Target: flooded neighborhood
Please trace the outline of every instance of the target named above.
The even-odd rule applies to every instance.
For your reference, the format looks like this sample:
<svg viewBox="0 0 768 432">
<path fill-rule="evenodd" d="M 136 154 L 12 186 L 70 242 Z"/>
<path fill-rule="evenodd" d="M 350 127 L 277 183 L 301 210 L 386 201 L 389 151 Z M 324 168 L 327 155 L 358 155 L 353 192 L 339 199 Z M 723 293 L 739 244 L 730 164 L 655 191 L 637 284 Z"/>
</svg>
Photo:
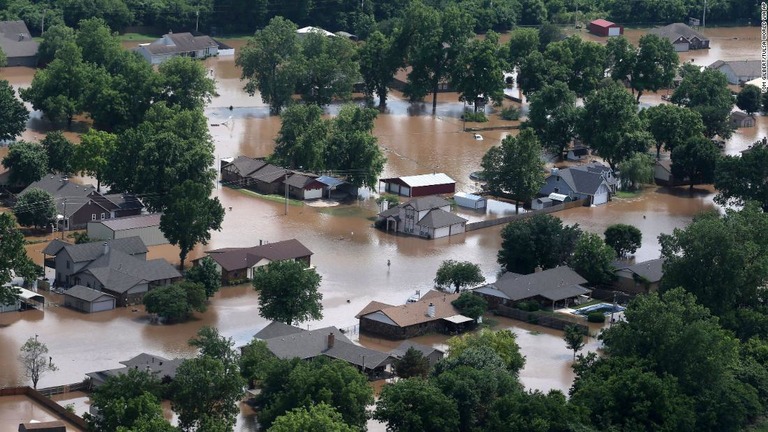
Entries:
<svg viewBox="0 0 768 432">
<path fill-rule="evenodd" d="M 401 342 L 359 333 L 357 314 L 372 301 L 402 306 L 415 292 L 425 293 L 435 288 L 434 275 L 444 260 L 477 262 L 487 283 L 495 281 L 502 271 L 496 257 L 501 247 L 503 224 L 430 240 L 414 236 L 398 235 L 373 227 L 376 216 L 382 209 L 375 199 L 383 193 L 382 186 L 345 202 L 323 199 L 321 205 L 287 203 L 259 197 L 218 181 L 213 193 L 226 212 L 220 230 L 212 232 L 208 245 L 197 244 L 185 262 L 205 256 L 205 251 L 223 248 L 248 247 L 296 238 L 312 252 L 311 263 L 321 277 L 323 318 L 300 325 L 308 331 L 334 325 L 362 346 L 383 351 L 394 350 Z M 32 336 L 44 341 L 58 370 L 42 376 L 38 387 L 49 387 L 80 382 L 91 372 L 120 367 L 120 362 L 145 352 L 171 359 L 194 356 L 197 350 L 187 344 L 202 326 L 213 326 L 241 347 L 270 322 L 258 314 L 259 296 L 250 284 L 224 286 L 211 299 L 206 312 L 196 313 L 190 321 L 174 324 L 158 324 L 139 304 L 89 315 L 64 307 L 64 295 L 45 291 L 47 305 L 41 310 L 0 313 L 0 387 L 28 385 L 17 357 L 21 345 Z M 519 121 L 501 121 L 495 108 L 486 108 L 490 122 L 478 125 L 488 129 L 469 133 L 463 128 L 479 126 L 462 121 L 465 106 L 454 93 L 440 93 L 435 114 L 428 102 L 411 104 L 401 93 L 392 91 L 385 110 L 377 116 L 373 132 L 387 160 L 381 178 L 443 173 L 456 181 L 456 191 L 479 194 L 483 186 L 469 176 L 480 169 L 483 155 L 508 135 L 518 134 Z M 658 236 L 686 226 L 698 212 L 723 210 L 713 202 L 715 192 L 711 185 L 691 189 L 646 186 L 640 194 L 614 198 L 606 205 L 577 207 L 552 213 L 568 225 L 577 224 L 584 231 L 602 235 L 608 226 L 619 223 L 635 226 L 642 232 L 642 244 L 634 255 L 635 263 L 660 258 Z M 216 164 L 240 156 L 265 157 L 272 153 L 281 122 L 258 95 L 248 97 L 233 56 L 204 59 L 205 68 L 216 83 L 216 95 L 204 110 L 215 145 Z M 499 316 L 487 317 L 495 329 L 513 330 L 526 361 L 519 378 L 527 390 L 559 390 L 567 394 L 575 376 L 571 367 L 574 356 L 563 341 L 563 332 Z M 709 28 L 701 31 L 711 39 L 711 49 L 680 53 L 680 61 L 705 66 L 719 60 L 757 60 L 760 56 L 759 29 L 755 27 Z M 737 129 L 722 151 L 734 156 L 768 134 L 768 118 L 758 115 L 754 127 Z M 453 212 L 471 222 L 514 216 L 516 207 L 510 202 L 490 200 L 487 210 L 457 208 Z M 9 66 L 0 70 L 0 76 L 17 89 L 30 86 L 35 69 Z M 43 264 L 43 249 L 62 233 L 28 236 L 27 254 L 38 264 Z M 52 127 L 35 111 L 21 140 L 40 140 Z M 163 258 L 178 267 L 179 248 L 167 244 L 148 247 L 147 259 Z M 237 431 L 258 431 L 253 409 L 242 403 Z M 88 410 L 88 398 L 81 392 L 56 396 L 60 404 L 74 403 L 77 413 Z M 424 345 L 445 349 L 448 335 L 432 334 L 411 339 Z M 584 352 L 599 350 L 599 325 L 591 324 Z M 667 90 L 642 95 L 640 106 L 659 105 Z M 87 126 L 77 121 L 65 135 L 76 142 Z M 625 34 L 634 45 L 648 29 L 626 29 Z M 579 34 L 585 39 L 603 43 L 605 39 L 589 34 L 584 30 Z M 386 425 L 369 420 L 369 430 L 385 430 Z M 229 44 L 238 51 L 246 41 L 230 39 Z M 341 105 L 331 104 L 325 114 L 336 115 Z M 16 430 L 16 425 L 0 425 L 0 432 Z M 93 178 L 77 178 L 72 181 L 96 184 Z M 124 42 L 124 48 L 132 48 L 137 42 Z M 170 406 L 165 403 L 166 416 L 171 416 Z M 8 148 L 0 148 L 0 158 L 6 154 Z M 5 408 L 0 404 L 0 424 Z"/>
</svg>

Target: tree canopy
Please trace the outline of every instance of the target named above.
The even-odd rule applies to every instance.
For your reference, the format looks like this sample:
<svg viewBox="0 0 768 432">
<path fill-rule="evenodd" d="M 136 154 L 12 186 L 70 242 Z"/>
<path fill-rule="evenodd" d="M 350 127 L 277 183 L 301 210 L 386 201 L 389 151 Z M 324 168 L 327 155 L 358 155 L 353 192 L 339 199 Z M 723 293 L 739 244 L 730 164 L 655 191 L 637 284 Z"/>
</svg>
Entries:
<svg viewBox="0 0 768 432">
<path fill-rule="evenodd" d="M 719 158 L 715 167 L 714 186 L 718 193 L 715 197 L 715 201 L 722 205 L 743 205 L 749 201 L 754 201 L 760 204 L 764 211 L 768 210 L 768 188 L 764 187 L 765 181 L 768 176 L 768 146 L 765 141 L 758 141 L 750 149 L 739 156 L 733 155 L 727 155 Z"/>
<path fill-rule="evenodd" d="M 75 154 L 75 147 L 72 142 L 67 139 L 61 131 L 53 131 L 47 133 L 45 137 L 40 143 L 47 153 L 48 167 L 50 171 L 66 174 L 73 172 L 73 165 Z"/>
<path fill-rule="evenodd" d="M 21 276 L 27 281 L 37 276 L 37 267 L 32 260 L 28 257 L 26 252 L 24 235 L 20 232 L 13 217 L 9 212 L 0 213 L 0 304 L 6 305 L 15 302 L 18 297 L 18 292 L 16 288 L 5 285 L 11 281 L 13 275 Z"/>
<path fill-rule="evenodd" d="M 545 149 L 557 157 L 562 158 L 563 153 L 574 137 L 578 118 L 576 106 L 576 93 L 570 90 L 566 84 L 560 81 L 556 81 L 543 87 L 529 97 L 529 111 L 526 125 L 533 129 Z"/>
<path fill-rule="evenodd" d="M 221 273 L 215 262 L 210 256 L 206 256 L 188 271 L 185 276 L 188 281 L 202 285 L 205 289 L 206 295 L 209 298 L 213 296 L 221 287 Z"/>
<path fill-rule="evenodd" d="M 454 431 L 458 429 L 459 417 L 456 405 L 452 399 L 442 393 L 433 383 L 420 379 L 406 379 L 384 386 L 372 418 L 381 421 L 386 422 L 388 431 L 397 432 L 433 432 Z"/>
<path fill-rule="evenodd" d="M 667 151 L 673 151 L 675 147 L 682 144 L 687 140 L 693 137 L 704 135 L 704 125 L 702 122 L 701 114 L 691 109 L 671 104 L 660 104 L 644 109 L 640 112 L 640 116 L 644 120 L 649 132 L 653 135 L 656 149 L 656 158 L 659 159 L 662 147 Z"/>
<path fill-rule="evenodd" d="M 605 229 L 604 235 L 606 244 L 614 249 L 617 257 L 622 258 L 630 254 L 634 254 L 642 244 L 642 232 L 635 226 L 624 224 L 614 224 Z"/>
<path fill-rule="evenodd" d="M 572 254 L 581 230 L 577 225 L 564 225 L 559 218 L 548 215 L 536 215 L 528 219 L 510 223 L 504 227 L 501 233 L 502 239 L 502 246 L 496 259 L 505 271 L 524 274 L 532 273 L 537 266 L 543 269 L 553 268 L 566 262 Z"/>
<path fill-rule="evenodd" d="M 322 306 L 321 302 L 323 295 L 318 291 L 322 277 L 313 269 L 307 269 L 303 262 L 286 260 L 280 260 L 257 268 L 253 275 L 252 283 L 255 289 L 260 295 L 259 314 L 266 319 L 278 321 L 290 325 L 313 319 L 322 319 Z"/>
<path fill-rule="evenodd" d="M 483 297 L 470 292 L 464 292 L 455 300 L 453 300 L 451 304 L 463 315 L 476 320 L 486 312 L 488 305 L 486 301 Z"/>
<path fill-rule="evenodd" d="M 180 282 L 169 285 L 155 288 L 144 295 L 143 302 L 148 313 L 156 314 L 168 322 L 178 322 L 183 321 L 189 318 L 193 311 L 204 312 L 207 308 L 205 291 L 203 286 L 195 283 L 187 282 Z"/>
<path fill-rule="evenodd" d="M 709 139 L 701 136 L 691 138 L 673 150 L 671 155 L 672 161 L 671 170 L 674 177 L 678 179 L 688 179 L 691 191 L 694 185 L 699 184 L 710 184 L 714 182 L 715 176 L 716 165 L 720 157 L 720 151 L 717 146 Z"/>
<path fill-rule="evenodd" d="M 476 113 L 480 105 L 484 105 L 490 101 L 500 105 L 504 98 L 503 87 L 503 62 L 498 41 L 498 35 L 490 31 L 483 40 L 474 39 L 469 42 L 466 48 L 459 53 L 452 75 L 453 86 L 459 94 L 459 100 L 472 104 Z"/>
<path fill-rule="evenodd" d="M 341 414 L 328 404 L 323 403 L 307 407 L 298 407 L 276 418 L 268 432 L 323 432 L 327 431 L 346 432 L 355 432 L 357 429 L 345 423 Z"/>
<path fill-rule="evenodd" d="M 674 77 L 677 72 L 679 61 L 678 56 L 669 40 L 654 34 L 646 34 L 640 38 L 636 58 L 631 76 L 631 85 L 633 90 L 637 90 L 637 98 L 638 102 L 644 91 L 651 91 L 655 92 L 661 89 L 672 87 Z"/>
<path fill-rule="evenodd" d="M 57 212 L 53 196 L 48 192 L 38 188 L 31 188 L 24 194 L 19 197 L 13 209 L 14 214 L 19 224 L 26 226 L 32 226 L 36 228 L 45 228 L 55 220 Z"/>
<path fill-rule="evenodd" d="M 595 285 L 606 284 L 610 282 L 615 278 L 613 264 L 612 264 L 616 257 L 614 250 L 604 242 L 600 236 L 593 233 L 585 232 L 581 234 L 576 242 L 570 263 L 574 270 L 586 279 L 591 284 Z"/>
<path fill-rule="evenodd" d="M 463 262 L 458 262 L 454 260 L 444 260 L 441 264 L 436 273 L 434 280 L 435 284 L 445 289 L 453 287 L 456 293 L 460 292 L 462 288 L 477 285 L 485 281 L 481 271 L 478 265 L 467 261 Z"/>
<path fill-rule="evenodd" d="M 9 183 L 19 185 L 28 185 L 39 180 L 48 173 L 48 159 L 46 151 L 40 144 L 20 141 L 9 144 L 9 149 L 7 154 L 2 161 L 3 165 L 10 170 Z"/>
<path fill-rule="evenodd" d="M 0 141 L 13 140 L 23 132 L 26 128 L 26 124 L 29 117 L 29 112 L 21 101 L 16 96 L 15 92 L 7 80 L 0 80 Z"/>
<path fill-rule="evenodd" d="M 91 430 L 102 432 L 111 431 L 117 431 L 123 428 L 127 430 L 135 430 L 143 424 L 151 423 L 161 431 L 170 431 L 170 423 L 164 419 L 160 402 L 162 394 L 160 381 L 153 375 L 147 371 L 138 369 L 129 369 L 124 373 L 111 376 L 101 385 L 95 388 L 91 396 L 92 406 L 98 408 L 98 416 L 86 412 L 84 417 Z"/>
<path fill-rule="evenodd" d="M 505 330 L 493 331 L 488 329 L 484 329 L 476 333 L 470 333 L 452 338 L 448 340 L 449 352 L 449 358 L 460 358 L 463 353 L 472 348 L 486 347 L 493 351 L 502 362 L 504 369 L 516 376 L 524 365 L 526 360 L 524 356 L 520 353 L 520 349 L 516 341 L 516 335 L 509 330 Z"/>
<path fill-rule="evenodd" d="M 21 346 L 18 358 L 22 365 L 24 376 L 32 380 L 33 388 L 37 390 L 37 385 L 41 377 L 48 372 L 54 372 L 58 370 L 48 355 L 49 350 L 46 344 L 38 340 L 37 336 L 30 338 Z"/>
<path fill-rule="evenodd" d="M 393 364 L 394 371 L 397 376 L 401 378 L 406 378 L 417 377 L 426 378 L 431 367 L 428 359 L 418 350 L 411 346 L 406 351 L 402 358 L 396 360 Z"/>
<path fill-rule="evenodd" d="M 756 86 L 747 84 L 738 92 L 736 103 L 737 107 L 745 111 L 749 116 L 760 111 L 762 98 L 761 89 Z"/>
<path fill-rule="evenodd" d="M 360 71 L 366 86 L 365 92 L 368 97 L 372 97 L 374 93 L 379 97 L 379 107 L 382 108 L 386 105 L 387 96 L 389 91 L 389 84 L 398 68 L 402 66 L 404 62 L 404 53 L 399 53 L 393 37 L 389 37 L 378 31 L 374 31 L 359 49 L 358 54 L 360 58 Z"/>
<path fill-rule="evenodd" d="M 652 184 L 654 181 L 654 161 L 652 156 L 646 153 L 636 152 L 618 164 L 618 167 L 621 174 L 620 177 L 623 188 L 630 191 L 640 189 L 643 184 Z"/>
<path fill-rule="evenodd" d="M 697 68 L 687 68 L 682 81 L 672 94 L 671 101 L 678 105 L 690 108 L 700 114 L 705 128 L 705 136 L 711 138 L 717 135 L 724 139 L 730 138 L 733 131 L 730 121 L 730 113 L 734 104 L 734 100 L 728 87 L 727 79 L 723 73 L 714 69 L 706 68 L 701 71 Z"/>
</svg>

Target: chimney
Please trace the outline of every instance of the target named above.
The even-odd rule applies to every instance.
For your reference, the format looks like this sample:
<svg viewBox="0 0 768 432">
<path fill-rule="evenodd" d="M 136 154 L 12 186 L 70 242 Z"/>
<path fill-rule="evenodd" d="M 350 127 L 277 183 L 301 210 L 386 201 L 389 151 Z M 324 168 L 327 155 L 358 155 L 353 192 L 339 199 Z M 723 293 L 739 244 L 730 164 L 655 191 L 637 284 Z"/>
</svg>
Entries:
<svg viewBox="0 0 768 432">
<path fill-rule="evenodd" d="M 427 315 L 428 317 L 433 318 L 435 317 L 436 313 L 435 307 L 433 303 L 429 303 L 427 310 Z"/>
<path fill-rule="evenodd" d="M 540 266 L 536 266 L 534 271 L 536 272 L 534 273 L 539 273 L 543 271 L 542 267 Z"/>
<path fill-rule="evenodd" d="M 109 253 L 109 246 L 107 242 L 104 242 L 103 245 L 103 254 L 106 255 Z"/>
<path fill-rule="evenodd" d="M 334 347 L 335 341 L 335 337 L 334 333 L 330 332 L 327 338 L 327 349 L 330 349 Z"/>
</svg>

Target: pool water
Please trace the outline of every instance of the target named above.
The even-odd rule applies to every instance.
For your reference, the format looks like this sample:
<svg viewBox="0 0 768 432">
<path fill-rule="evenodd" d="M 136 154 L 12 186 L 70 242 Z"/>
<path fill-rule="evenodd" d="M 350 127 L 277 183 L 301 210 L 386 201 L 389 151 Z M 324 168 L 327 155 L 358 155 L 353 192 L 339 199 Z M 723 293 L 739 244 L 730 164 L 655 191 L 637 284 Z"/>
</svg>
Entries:
<svg viewBox="0 0 768 432">
<path fill-rule="evenodd" d="M 620 306 L 609 303 L 600 303 L 598 304 L 592 305 L 576 310 L 574 313 L 585 316 L 593 312 L 601 312 L 607 315 L 613 313 L 625 311 L 625 307 Z"/>
</svg>

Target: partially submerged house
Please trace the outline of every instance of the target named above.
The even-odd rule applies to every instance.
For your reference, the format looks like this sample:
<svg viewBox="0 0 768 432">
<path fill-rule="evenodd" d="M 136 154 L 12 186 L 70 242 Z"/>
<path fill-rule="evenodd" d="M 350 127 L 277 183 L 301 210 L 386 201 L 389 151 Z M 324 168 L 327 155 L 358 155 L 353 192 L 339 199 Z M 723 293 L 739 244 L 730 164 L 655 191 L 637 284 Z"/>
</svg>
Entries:
<svg viewBox="0 0 768 432">
<path fill-rule="evenodd" d="M 160 229 L 160 225 L 161 213 L 142 215 L 87 223 L 87 235 L 92 240 L 111 240 L 121 238 L 126 238 L 135 236 L 140 237 L 146 246 L 151 246 L 169 243 L 165 236 Z"/>
<path fill-rule="evenodd" d="M 175 33 L 169 32 L 153 42 L 144 44 L 140 44 L 136 50 L 146 61 L 153 65 L 158 65 L 174 57 L 180 56 L 203 59 L 209 57 L 219 55 L 219 44 L 209 36 L 204 35 L 196 36 L 188 32 L 180 33 Z"/>
<path fill-rule="evenodd" d="M 552 168 L 550 175 L 546 177 L 545 183 L 539 192 L 540 196 L 551 197 L 552 193 L 564 195 L 572 200 L 587 199 L 589 205 L 600 205 L 608 202 L 612 193 L 615 193 L 617 180 L 610 168 L 598 163 L 591 163 L 585 165 L 560 169 Z"/>
<path fill-rule="evenodd" d="M 438 196 L 427 196 L 414 199 L 379 213 L 377 217 L 376 225 L 388 232 L 391 231 L 419 236 L 430 239 L 438 238 L 465 233 L 467 220 L 450 212 L 451 206 L 450 202 Z"/>
<path fill-rule="evenodd" d="M 619 263 L 614 263 L 616 279 L 614 285 L 618 291 L 630 294 L 644 294 L 657 291 L 663 276 L 663 270 L 664 258 L 659 258 L 630 265 Z"/>
<path fill-rule="evenodd" d="M 130 359 L 118 362 L 124 366 L 120 368 L 98 371 L 85 374 L 91 381 L 92 387 L 97 387 L 103 384 L 110 378 L 115 376 L 127 374 L 130 369 L 145 371 L 150 373 L 163 383 L 168 383 L 174 379 L 178 368 L 184 360 L 179 358 L 169 360 L 161 356 L 144 353 L 142 353 Z"/>
<path fill-rule="evenodd" d="M 487 200 L 483 197 L 478 195 L 470 194 L 462 192 L 457 192 L 454 196 L 454 200 L 457 205 L 461 207 L 473 209 L 477 210 L 480 209 L 485 209 L 487 205 Z"/>
<path fill-rule="evenodd" d="M 312 330 L 306 330 L 279 322 L 272 322 L 254 336 L 254 338 L 263 340 L 271 352 L 280 359 L 287 359 L 298 358 L 307 360 L 322 356 L 344 361 L 357 368 L 370 377 L 375 378 L 381 378 L 390 371 L 394 357 L 389 354 L 357 345 L 350 340 L 336 327 L 328 327 Z"/>
<path fill-rule="evenodd" d="M 356 192 L 348 188 L 349 184 L 343 180 L 328 176 L 320 176 L 310 173 L 291 170 L 268 163 L 263 159 L 246 157 L 241 155 L 233 159 L 223 161 L 221 167 L 222 181 L 227 183 L 234 187 L 240 187 L 264 194 L 284 194 L 286 186 L 291 197 L 298 199 L 315 199 L 325 196 L 330 197 L 332 192 L 340 191 L 338 195 L 345 196 Z"/>
<path fill-rule="evenodd" d="M 91 313 L 112 310 L 116 307 L 116 300 L 114 296 L 82 285 L 75 285 L 67 290 L 64 294 L 64 306 L 86 313 Z"/>
<path fill-rule="evenodd" d="M 390 351 L 390 355 L 397 359 L 402 359 L 410 348 L 412 348 L 419 352 L 422 356 L 428 360 L 431 368 L 433 366 L 444 357 L 444 352 L 436 348 L 410 341 L 405 341 L 396 348 Z"/>
<path fill-rule="evenodd" d="M 292 239 L 250 247 L 226 248 L 206 251 L 207 256 L 213 259 L 221 273 L 222 283 L 229 284 L 253 278 L 254 271 L 259 267 L 277 261 L 291 260 L 302 262 L 306 267 L 310 267 L 312 252 L 297 239 Z M 193 260 L 193 265 L 199 265 L 202 258 Z"/>
<path fill-rule="evenodd" d="M 39 43 L 34 41 L 24 21 L 18 20 L 13 21 L 0 21 L 0 48 L 7 58 L 7 67 L 20 66 L 33 67 L 37 66 L 37 59 Z"/>
<path fill-rule="evenodd" d="M 709 49 L 710 40 L 702 34 L 683 23 L 674 23 L 663 27 L 652 29 L 649 33 L 654 34 L 671 42 L 676 52 L 683 52 L 691 50 L 705 49 Z"/>
<path fill-rule="evenodd" d="M 55 285 L 67 289 L 77 285 L 82 285 L 108 294 L 116 298 L 116 305 L 121 306 L 140 303 L 145 293 L 154 287 L 166 285 L 180 280 L 182 276 L 176 269 L 163 259 L 146 260 L 147 247 L 138 237 L 80 244 L 70 244 L 57 239 L 50 242 L 43 251 L 45 265 L 55 269 Z"/>
<path fill-rule="evenodd" d="M 746 113 L 739 111 L 735 111 L 730 114 L 731 125 L 735 128 L 739 128 L 754 127 L 756 122 L 754 117 L 750 116 Z"/>
<path fill-rule="evenodd" d="M 473 290 L 474 293 L 483 296 L 488 302 L 490 310 L 499 304 L 509 306 L 525 301 L 534 301 L 543 306 L 555 308 L 558 303 L 567 306 L 580 296 L 588 294 L 592 291 L 582 286 L 588 282 L 569 267 L 561 266 L 524 275 L 509 272 L 505 273 L 494 282 Z"/>
<path fill-rule="evenodd" d="M 455 181 L 447 175 L 443 173 L 427 174 L 382 179 L 378 180 L 383 183 L 385 191 L 394 194 L 409 197 L 419 197 L 431 195 L 446 194 L 451 194 L 455 193 Z"/>
<path fill-rule="evenodd" d="M 359 330 L 363 332 L 384 337 L 390 339 L 405 339 L 434 332 L 456 334 L 475 327 L 476 323 L 474 319 L 462 315 L 451 303 L 459 297 L 459 293 L 449 294 L 431 290 L 416 301 L 396 306 L 374 301 L 365 306 L 356 316 L 359 320 Z"/>
<path fill-rule="evenodd" d="M 708 68 L 720 71 L 726 76 L 728 83 L 733 85 L 744 84 L 761 77 L 761 60 L 734 60 L 728 61 L 718 60 L 707 66 Z"/>
<path fill-rule="evenodd" d="M 293 198 L 301 200 L 305 200 L 322 198 L 324 189 L 326 185 L 318 180 L 318 176 L 304 173 L 293 173 L 284 183 L 284 188 L 288 188 L 288 195 Z"/>
</svg>

